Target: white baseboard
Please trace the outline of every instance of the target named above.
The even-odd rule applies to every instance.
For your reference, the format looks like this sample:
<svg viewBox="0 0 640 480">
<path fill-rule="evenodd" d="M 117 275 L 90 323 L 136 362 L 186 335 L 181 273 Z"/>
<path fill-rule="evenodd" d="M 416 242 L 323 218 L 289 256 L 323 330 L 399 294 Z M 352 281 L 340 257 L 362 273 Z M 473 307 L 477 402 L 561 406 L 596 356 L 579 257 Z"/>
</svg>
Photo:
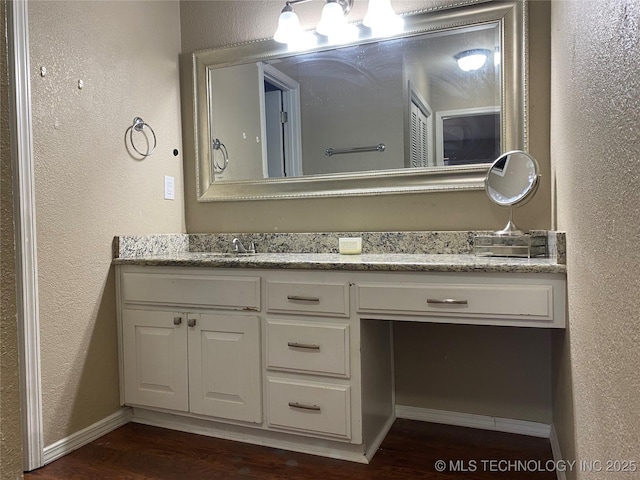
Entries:
<svg viewBox="0 0 640 480">
<path fill-rule="evenodd" d="M 269 431 L 263 428 L 250 427 L 228 423 L 215 422 L 207 419 L 138 408 L 134 408 L 134 414 L 132 422 L 217 438 L 285 450 L 366 464 L 370 459 L 364 454 L 362 444 L 353 444 L 343 441 L 335 441 L 304 436 L 294 435 L 284 432 Z"/>
<path fill-rule="evenodd" d="M 396 417 L 399 418 L 466 427 L 510 433 L 545 438 L 550 438 L 551 430 L 551 425 L 542 423 L 488 416 L 431 409 L 399 405 L 396 405 Z"/>
<path fill-rule="evenodd" d="M 535 422 L 463 413 L 406 406 L 396 405 L 395 409 L 397 418 L 407 419 L 510 433 L 519 434 L 550 439 L 554 460 L 562 459 L 560 448 L 555 428 L 551 425 Z M 133 418 L 132 408 L 123 408 L 108 417 L 84 429 L 45 447 L 43 453 L 43 464 L 48 464 L 73 451 L 130 422 Z M 173 425 L 160 421 L 151 421 L 147 419 L 135 418 L 136 422 L 197 433 L 211 435 L 211 432 L 205 433 L 196 428 L 177 428 Z M 303 449 L 292 448 L 288 445 L 272 445 L 308 453 L 313 453 Z M 228 433 L 225 435 L 213 435 L 234 440 L 241 440 Z M 349 455 L 337 455 L 333 458 L 356 460 Z M 565 472 L 557 472 L 558 480 L 566 480 Z M 264 444 L 255 439 L 249 443 Z M 359 462 L 367 461 L 360 455 Z"/>
<path fill-rule="evenodd" d="M 559 442 L 555 428 L 555 427 L 552 423 L 550 433 L 550 442 L 554 461 L 558 462 L 563 459 Z M 567 480 L 566 473 L 563 471 L 556 470 L 558 480 Z"/>
<path fill-rule="evenodd" d="M 129 422 L 133 415 L 131 408 L 123 408 L 113 414 L 71 435 L 45 447 L 43 451 L 43 464 L 47 464 L 91 442 Z"/>
</svg>

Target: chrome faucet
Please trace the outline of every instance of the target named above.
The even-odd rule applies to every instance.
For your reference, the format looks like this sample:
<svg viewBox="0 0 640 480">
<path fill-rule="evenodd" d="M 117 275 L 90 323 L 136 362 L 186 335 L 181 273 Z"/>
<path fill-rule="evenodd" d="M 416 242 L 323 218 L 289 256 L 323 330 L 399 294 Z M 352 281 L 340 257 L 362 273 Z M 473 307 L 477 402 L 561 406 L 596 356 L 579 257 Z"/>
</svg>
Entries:
<svg viewBox="0 0 640 480">
<path fill-rule="evenodd" d="M 238 254 L 255 254 L 256 252 L 254 242 L 250 242 L 249 250 L 246 249 L 242 243 L 238 238 L 234 238 L 232 242 L 232 243 L 234 247 L 234 251 Z"/>
</svg>

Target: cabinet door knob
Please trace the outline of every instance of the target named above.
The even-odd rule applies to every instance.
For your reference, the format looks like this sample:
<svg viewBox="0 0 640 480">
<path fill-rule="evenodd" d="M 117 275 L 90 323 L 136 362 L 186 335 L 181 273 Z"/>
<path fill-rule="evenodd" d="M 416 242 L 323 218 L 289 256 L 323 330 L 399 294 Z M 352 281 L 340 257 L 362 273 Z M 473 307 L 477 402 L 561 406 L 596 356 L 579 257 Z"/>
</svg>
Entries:
<svg viewBox="0 0 640 480">
<path fill-rule="evenodd" d="M 173 320 L 174 325 L 177 326 L 178 326 L 182 324 L 182 317 L 174 317 Z"/>
<path fill-rule="evenodd" d="M 189 327 L 195 327 L 196 325 L 196 319 L 194 318 L 189 318 L 187 323 Z"/>
</svg>

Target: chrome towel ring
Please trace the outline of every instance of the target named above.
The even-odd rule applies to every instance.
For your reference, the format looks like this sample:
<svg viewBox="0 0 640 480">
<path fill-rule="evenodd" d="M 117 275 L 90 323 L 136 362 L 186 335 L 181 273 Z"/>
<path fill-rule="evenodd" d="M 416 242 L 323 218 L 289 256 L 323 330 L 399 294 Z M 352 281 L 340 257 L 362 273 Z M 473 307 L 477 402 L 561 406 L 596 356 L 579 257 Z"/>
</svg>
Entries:
<svg viewBox="0 0 640 480">
<path fill-rule="evenodd" d="M 141 117 L 136 117 L 133 119 L 133 123 L 127 130 L 129 137 L 130 143 L 134 150 L 140 155 L 144 157 L 150 156 L 155 151 L 157 144 L 157 139 L 154 131 L 150 125 L 145 122 Z M 147 127 L 151 133 L 153 137 L 153 145 L 150 149 L 147 146 L 147 152 L 145 153 L 141 152 L 135 145 L 133 139 L 133 133 L 135 129 L 135 131 L 143 133 L 144 127 Z"/>
<path fill-rule="evenodd" d="M 219 164 L 216 160 L 214 155 L 212 153 L 212 159 L 213 169 L 216 173 L 220 173 L 224 171 L 227 167 L 229 163 L 229 158 L 227 149 L 225 145 L 221 141 L 217 138 L 212 141 L 212 147 L 214 151 L 217 150 L 221 151 L 223 158 L 223 163 Z"/>
</svg>

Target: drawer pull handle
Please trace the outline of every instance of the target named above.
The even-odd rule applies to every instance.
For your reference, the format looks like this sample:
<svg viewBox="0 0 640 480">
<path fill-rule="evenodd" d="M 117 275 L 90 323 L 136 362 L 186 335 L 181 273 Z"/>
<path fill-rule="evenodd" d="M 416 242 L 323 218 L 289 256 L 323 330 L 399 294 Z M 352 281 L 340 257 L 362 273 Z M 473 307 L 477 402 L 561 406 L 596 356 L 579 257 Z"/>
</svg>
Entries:
<svg viewBox="0 0 640 480">
<path fill-rule="evenodd" d="M 316 411 L 320 412 L 321 411 L 321 407 L 316 405 L 303 404 L 296 402 L 290 402 L 288 403 L 289 407 L 301 409 L 306 410 Z"/>
<path fill-rule="evenodd" d="M 427 303 L 430 304 L 437 304 L 458 305 L 467 305 L 469 301 L 465 300 L 460 300 L 448 298 L 444 299 L 427 299 Z"/>
<path fill-rule="evenodd" d="M 301 296 L 293 295 L 288 295 L 287 298 L 288 300 L 293 301 L 315 302 L 320 302 L 320 298 L 318 297 Z"/>
<path fill-rule="evenodd" d="M 182 317 L 174 317 L 173 320 L 174 325 L 177 326 L 178 326 L 182 324 Z"/>
<path fill-rule="evenodd" d="M 196 319 L 194 318 L 189 318 L 187 322 L 188 326 L 191 327 L 195 327 L 196 325 Z"/>
<path fill-rule="evenodd" d="M 320 350 L 320 345 L 314 344 L 307 344 L 295 342 L 288 342 L 287 345 L 292 348 L 297 348 L 313 350 Z"/>
</svg>

